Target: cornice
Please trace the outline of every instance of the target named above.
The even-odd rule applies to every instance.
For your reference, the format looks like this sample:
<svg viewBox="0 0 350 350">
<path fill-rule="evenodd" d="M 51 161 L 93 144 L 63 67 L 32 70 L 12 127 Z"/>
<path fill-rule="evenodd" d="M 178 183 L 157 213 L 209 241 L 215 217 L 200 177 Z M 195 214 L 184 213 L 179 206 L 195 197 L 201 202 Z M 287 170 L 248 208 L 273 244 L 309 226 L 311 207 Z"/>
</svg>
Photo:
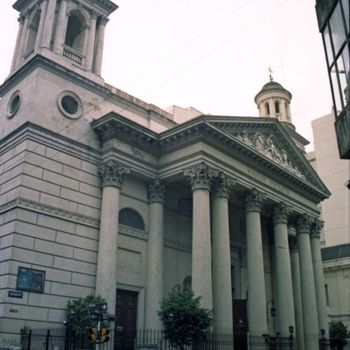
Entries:
<svg viewBox="0 0 350 350">
<path fill-rule="evenodd" d="M 2 96 L 37 68 L 39 67 L 48 70 L 54 74 L 74 83 L 85 89 L 102 96 L 107 99 L 114 99 L 119 102 L 126 105 L 129 109 L 134 108 L 142 113 L 147 117 L 153 116 L 152 117 L 167 124 L 168 127 L 172 127 L 177 124 L 171 119 L 171 114 L 152 104 L 147 103 L 123 91 L 105 83 L 103 85 L 88 78 L 83 75 L 73 71 L 66 67 L 50 59 L 39 54 L 37 54 L 11 75 L 8 78 L 0 87 L 0 96 Z"/>
<path fill-rule="evenodd" d="M 30 140 L 44 145 L 73 156 L 89 162 L 97 164 L 100 160 L 101 153 L 93 148 L 85 145 L 76 141 L 30 122 L 26 122 L 2 139 L 0 141 L 1 154 L 8 151 L 8 149 L 12 148 L 16 145 L 26 140 Z"/>
<path fill-rule="evenodd" d="M 62 208 L 53 207 L 36 202 L 25 199 L 19 197 L 16 199 L 4 204 L 0 206 L 0 213 L 3 213 L 13 209 L 20 208 L 43 214 L 54 217 L 59 218 L 63 220 L 85 225 L 95 228 L 99 228 L 99 220 L 94 219 L 83 215 L 61 209 Z"/>
<path fill-rule="evenodd" d="M 243 163 L 280 182 L 287 187 L 317 202 L 329 197 L 330 193 L 311 166 L 303 156 L 283 126 L 276 120 L 270 118 L 242 117 L 201 116 L 158 134 L 117 114 L 112 112 L 92 122 L 92 127 L 103 142 L 116 138 L 121 139 L 131 144 L 135 144 L 139 147 L 155 155 L 160 156 L 200 141 L 207 143 L 238 159 Z M 280 146 L 290 151 L 288 155 L 296 166 L 288 166 L 281 162 L 277 162 L 271 157 L 256 149 L 255 145 L 250 145 L 241 138 L 240 133 L 244 131 L 253 132 L 257 130 L 275 135 L 280 139 Z M 297 165 L 306 172 L 306 176 L 299 174 Z"/>
<path fill-rule="evenodd" d="M 95 6 L 97 5 L 109 13 L 109 14 L 116 10 L 118 7 L 116 4 L 109 0 L 95 0 L 93 1 L 89 0 L 87 1 L 91 3 Z M 17 10 L 17 11 L 21 11 L 27 6 L 25 5 L 29 5 L 33 0 L 18 0 L 13 4 L 13 8 Z"/>
</svg>

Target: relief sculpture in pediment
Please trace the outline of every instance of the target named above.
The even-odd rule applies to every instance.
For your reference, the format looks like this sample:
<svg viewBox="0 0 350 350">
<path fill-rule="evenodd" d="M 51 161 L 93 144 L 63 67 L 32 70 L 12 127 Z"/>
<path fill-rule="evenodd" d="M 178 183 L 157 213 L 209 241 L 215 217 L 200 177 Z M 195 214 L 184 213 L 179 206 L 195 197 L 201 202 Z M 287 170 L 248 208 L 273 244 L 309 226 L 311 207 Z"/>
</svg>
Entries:
<svg viewBox="0 0 350 350">
<path fill-rule="evenodd" d="M 303 179 L 306 179 L 305 176 L 296 165 L 295 166 L 289 158 L 286 150 L 282 148 L 277 146 L 273 134 L 267 135 L 260 132 L 249 134 L 244 130 L 241 134 L 236 135 L 239 139 L 249 146 L 255 149 L 275 162 L 279 164 L 297 176 Z"/>
</svg>

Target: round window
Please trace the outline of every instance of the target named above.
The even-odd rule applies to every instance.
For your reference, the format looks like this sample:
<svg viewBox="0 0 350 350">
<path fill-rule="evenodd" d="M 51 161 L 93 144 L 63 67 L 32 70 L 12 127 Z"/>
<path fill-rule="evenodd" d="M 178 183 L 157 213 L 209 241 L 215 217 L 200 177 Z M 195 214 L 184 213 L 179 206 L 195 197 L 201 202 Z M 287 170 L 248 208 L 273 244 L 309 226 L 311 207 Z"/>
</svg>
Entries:
<svg viewBox="0 0 350 350">
<path fill-rule="evenodd" d="M 16 114 L 20 107 L 21 103 L 21 97 L 19 92 L 17 90 L 12 96 L 9 102 L 8 108 L 8 112 L 7 117 L 10 118 L 11 118 Z"/>
<path fill-rule="evenodd" d="M 58 98 L 58 106 L 63 115 L 67 117 L 72 119 L 76 119 L 80 117 L 82 113 L 82 105 L 80 100 L 78 96 L 72 92 L 66 91 L 60 94 Z"/>
</svg>

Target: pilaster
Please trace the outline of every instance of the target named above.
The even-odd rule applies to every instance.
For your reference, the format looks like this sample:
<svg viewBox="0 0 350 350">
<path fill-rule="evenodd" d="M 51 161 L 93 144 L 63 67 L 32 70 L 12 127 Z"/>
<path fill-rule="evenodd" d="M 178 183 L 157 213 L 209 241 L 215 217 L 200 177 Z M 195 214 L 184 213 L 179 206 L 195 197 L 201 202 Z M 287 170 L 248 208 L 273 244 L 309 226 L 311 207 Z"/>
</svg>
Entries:
<svg viewBox="0 0 350 350">
<path fill-rule="evenodd" d="M 55 18 L 55 14 L 57 2 L 57 0 L 45 0 L 43 1 L 48 1 L 47 9 L 45 17 L 44 27 L 41 46 L 50 49 L 53 30 L 53 27 Z"/>
<path fill-rule="evenodd" d="M 57 53 L 61 55 L 63 51 L 64 37 L 65 30 L 67 23 L 67 0 L 61 0 L 61 4 L 60 5 L 56 30 L 54 41 L 54 45 L 53 50 Z"/>
<path fill-rule="evenodd" d="M 24 16 L 20 15 L 18 18 L 19 27 L 18 30 L 15 47 L 14 53 L 11 66 L 11 74 L 16 68 L 17 60 L 18 60 L 20 44 L 23 31 L 24 20 Z"/>
</svg>

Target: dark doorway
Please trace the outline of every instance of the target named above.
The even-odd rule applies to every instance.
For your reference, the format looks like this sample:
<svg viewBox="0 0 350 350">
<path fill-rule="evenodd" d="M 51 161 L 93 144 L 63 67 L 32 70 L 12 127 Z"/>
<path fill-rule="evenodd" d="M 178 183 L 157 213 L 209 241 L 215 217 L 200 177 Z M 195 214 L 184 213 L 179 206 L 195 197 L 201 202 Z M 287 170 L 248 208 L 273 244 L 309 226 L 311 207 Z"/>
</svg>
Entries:
<svg viewBox="0 0 350 350">
<path fill-rule="evenodd" d="M 233 299 L 233 328 L 234 334 L 234 348 L 240 350 L 247 350 L 247 332 L 248 328 L 247 309 L 247 299 Z"/>
<path fill-rule="evenodd" d="M 134 340 L 136 336 L 137 305 L 137 299 L 138 293 L 136 292 L 129 291 L 117 289 L 116 312 L 115 345 L 116 349 L 129 350 L 133 350 L 134 346 Z"/>
</svg>

